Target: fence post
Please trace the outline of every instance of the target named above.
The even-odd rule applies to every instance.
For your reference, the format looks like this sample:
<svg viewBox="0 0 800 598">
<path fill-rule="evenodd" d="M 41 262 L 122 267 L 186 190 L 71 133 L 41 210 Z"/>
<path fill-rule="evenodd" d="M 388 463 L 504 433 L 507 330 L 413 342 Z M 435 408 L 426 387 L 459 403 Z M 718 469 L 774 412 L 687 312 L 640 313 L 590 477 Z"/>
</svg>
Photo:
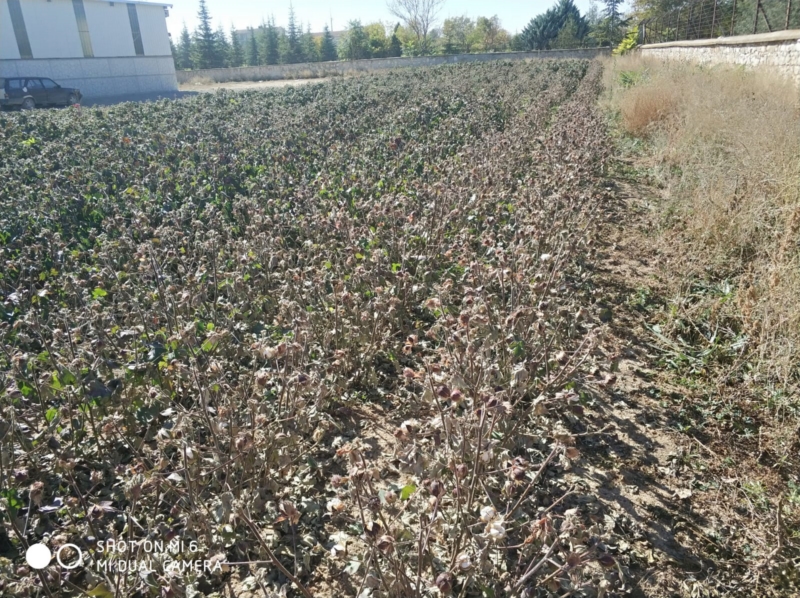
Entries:
<svg viewBox="0 0 800 598">
<path fill-rule="evenodd" d="M 790 12 L 791 12 L 792 0 L 787 0 L 787 6 L 785 24 L 785 29 L 789 30 Z"/>
<path fill-rule="evenodd" d="M 759 11 L 761 4 L 760 0 L 758 0 L 756 4 L 755 15 L 754 21 L 753 34 L 756 34 L 757 30 Z"/>
<path fill-rule="evenodd" d="M 734 31 L 736 12 L 736 0 L 733 0 L 733 6 L 731 22 L 730 33 L 731 37 L 733 35 Z"/>
<path fill-rule="evenodd" d="M 689 32 L 691 21 L 693 10 L 694 4 L 690 4 L 690 10 L 689 14 L 687 18 L 687 21 L 685 33 L 685 39 L 689 39 Z"/>
</svg>

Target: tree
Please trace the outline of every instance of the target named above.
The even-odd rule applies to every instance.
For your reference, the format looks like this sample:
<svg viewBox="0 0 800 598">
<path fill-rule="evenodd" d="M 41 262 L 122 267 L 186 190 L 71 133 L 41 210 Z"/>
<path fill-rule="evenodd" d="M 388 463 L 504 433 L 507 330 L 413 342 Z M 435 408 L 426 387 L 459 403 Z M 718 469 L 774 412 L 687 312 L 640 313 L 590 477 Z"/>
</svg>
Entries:
<svg viewBox="0 0 800 598">
<path fill-rule="evenodd" d="M 571 19 L 574 27 L 573 36 L 576 45 L 581 45 L 589 32 L 589 25 L 572 0 L 559 0 L 557 4 L 531 20 L 522 31 L 521 36 L 526 49 L 533 49 L 542 50 L 552 48 L 561 31 Z"/>
<path fill-rule="evenodd" d="M 248 36 L 246 58 L 247 66 L 255 66 L 259 64 L 259 59 L 258 46 L 255 32 L 252 27 L 248 27 Z"/>
<path fill-rule="evenodd" d="M 217 41 L 216 36 L 211 27 L 211 18 L 206 4 L 206 0 L 199 0 L 198 20 L 199 24 L 194 36 L 193 51 L 191 60 L 193 68 L 200 69 L 211 68 L 215 61 Z"/>
<path fill-rule="evenodd" d="M 290 2 L 288 22 L 286 31 L 286 35 L 281 54 L 281 63 L 294 63 L 301 62 L 303 58 L 300 43 L 300 38 L 301 30 L 297 27 L 295 14 L 293 9 L 293 5 Z"/>
<path fill-rule="evenodd" d="M 178 45 L 176 49 L 177 55 L 176 66 L 177 68 L 186 70 L 192 68 L 192 39 L 185 22 L 179 38 Z"/>
<path fill-rule="evenodd" d="M 397 35 L 397 31 L 400 25 L 398 24 L 394 27 L 392 35 L 389 41 L 389 47 L 387 53 L 387 57 L 398 57 L 402 56 L 402 43 Z"/>
<path fill-rule="evenodd" d="M 359 20 L 349 21 L 348 28 L 339 45 L 339 50 L 340 58 L 347 60 L 357 60 L 370 58 L 369 36 Z"/>
<path fill-rule="evenodd" d="M 229 57 L 229 64 L 233 67 L 242 67 L 245 63 L 244 50 L 241 42 L 232 24 L 230 35 L 231 39 Z"/>
<path fill-rule="evenodd" d="M 212 63 L 213 68 L 221 68 L 226 66 L 230 66 L 228 61 L 230 57 L 231 48 L 221 24 L 215 32 L 215 44 L 214 55 Z"/>
<path fill-rule="evenodd" d="M 558 34 L 551 44 L 551 48 L 556 49 L 567 49 L 577 47 L 581 45 L 581 41 L 577 36 L 578 27 L 577 26 L 574 18 L 570 16 L 564 26 L 560 29 Z"/>
<path fill-rule="evenodd" d="M 172 57 L 173 55 L 173 60 L 176 65 L 177 69 L 178 51 L 177 46 L 176 46 L 171 37 L 170 37 L 169 41 L 171 53 Z"/>
<path fill-rule="evenodd" d="M 274 16 L 271 16 L 268 22 L 260 27 L 260 34 L 261 42 L 259 52 L 259 60 L 260 64 L 274 65 L 279 63 L 280 57 L 281 36 L 279 31 L 275 24 Z"/>
<path fill-rule="evenodd" d="M 602 14 L 605 18 L 606 36 L 610 44 L 614 46 L 620 43 L 625 34 L 625 23 L 623 23 L 621 12 L 619 10 L 622 0 L 603 0 L 605 7 Z"/>
<path fill-rule="evenodd" d="M 302 34 L 300 41 L 301 52 L 304 60 L 307 62 L 316 62 L 320 60 L 318 49 L 310 28 L 310 24 L 307 24 L 306 32 Z"/>
<path fill-rule="evenodd" d="M 320 59 L 323 61 L 335 61 L 338 57 L 335 43 L 332 35 L 327 25 L 324 26 L 323 34 L 320 46 Z"/>
<path fill-rule="evenodd" d="M 480 37 L 482 49 L 485 51 L 495 51 L 499 49 L 497 43 L 502 30 L 500 25 L 500 21 L 497 14 L 489 18 L 483 17 L 478 17 L 475 28 Z"/>
<path fill-rule="evenodd" d="M 511 37 L 509 44 L 510 49 L 517 52 L 524 51 L 528 49 L 526 41 L 522 34 L 518 33 Z"/>
<path fill-rule="evenodd" d="M 413 34 L 416 39 L 416 47 L 418 52 L 422 54 L 430 53 L 431 46 L 429 37 L 434 27 L 437 16 L 445 0 L 389 0 L 387 7 L 391 14 L 405 22 L 406 26 Z"/>
<path fill-rule="evenodd" d="M 443 24 L 442 33 L 445 53 L 449 54 L 462 53 L 470 53 L 474 41 L 475 25 L 469 17 L 465 16 L 459 16 L 446 19 Z"/>
<path fill-rule="evenodd" d="M 386 36 L 386 28 L 381 22 L 367 24 L 364 28 L 368 38 L 369 54 L 371 58 L 382 58 L 387 57 L 388 51 L 389 41 Z"/>
</svg>

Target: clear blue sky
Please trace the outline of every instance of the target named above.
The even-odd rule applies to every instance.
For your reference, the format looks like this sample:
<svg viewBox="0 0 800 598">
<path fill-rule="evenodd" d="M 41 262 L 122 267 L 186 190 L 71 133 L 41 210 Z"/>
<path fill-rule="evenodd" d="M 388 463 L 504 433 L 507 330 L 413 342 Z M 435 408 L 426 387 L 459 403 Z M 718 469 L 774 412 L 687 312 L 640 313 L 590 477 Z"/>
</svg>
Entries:
<svg viewBox="0 0 800 598">
<path fill-rule="evenodd" d="M 334 30 L 344 29 L 348 21 L 359 18 L 363 24 L 378 21 L 397 21 L 387 10 L 385 0 L 293 0 L 292 4 L 298 21 L 304 26 L 309 22 L 313 31 L 321 31 L 323 26 L 333 21 Z M 446 0 L 439 17 L 440 21 L 450 16 L 466 15 L 472 17 L 498 15 L 504 28 L 514 33 L 522 29 L 530 19 L 555 4 L 556 0 Z M 273 13 L 278 25 L 286 25 L 290 0 L 206 0 L 215 29 L 221 23 L 227 32 L 232 25 L 239 29 L 259 24 Z M 191 32 L 195 27 L 199 0 L 165 0 L 173 5 L 167 23 L 175 42 L 185 22 Z M 582 13 L 589 9 L 592 0 L 574 0 Z"/>
</svg>

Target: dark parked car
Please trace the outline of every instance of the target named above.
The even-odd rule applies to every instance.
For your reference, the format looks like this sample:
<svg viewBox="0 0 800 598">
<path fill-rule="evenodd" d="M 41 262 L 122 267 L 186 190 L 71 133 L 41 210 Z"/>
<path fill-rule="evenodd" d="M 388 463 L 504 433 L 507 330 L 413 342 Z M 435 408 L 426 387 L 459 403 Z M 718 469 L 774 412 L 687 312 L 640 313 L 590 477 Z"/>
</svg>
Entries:
<svg viewBox="0 0 800 598">
<path fill-rule="evenodd" d="M 78 89 L 62 87 L 49 78 L 33 77 L 15 77 L 11 78 L 0 78 L 0 107 L 18 107 L 24 109 L 32 109 L 38 106 L 64 106 L 79 103 L 82 97 Z"/>
</svg>

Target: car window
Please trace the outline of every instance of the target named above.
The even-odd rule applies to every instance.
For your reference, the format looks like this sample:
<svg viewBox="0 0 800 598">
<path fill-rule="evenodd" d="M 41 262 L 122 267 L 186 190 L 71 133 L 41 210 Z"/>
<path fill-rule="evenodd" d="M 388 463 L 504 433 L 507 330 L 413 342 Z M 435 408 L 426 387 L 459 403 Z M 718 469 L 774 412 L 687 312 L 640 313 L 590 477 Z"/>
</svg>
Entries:
<svg viewBox="0 0 800 598">
<path fill-rule="evenodd" d="M 7 81 L 7 88 L 10 90 L 14 89 L 15 90 L 21 89 L 23 87 L 22 83 L 23 83 L 21 79 L 10 79 L 8 80 Z"/>
<path fill-rule="evenodd" d="M 38 79 L 28 79 L 27 82 L 27 87 L 30 89 L 42 89 L 43 87 L 41 81 Z"/>
<path fill-rule="evenodd" d="M 42 79 L 41 81 L 45 88 L 48 89 L 53 89 L 58 87 L 58 86 L 55 82 L 50 79 Z"/>
</svg>

